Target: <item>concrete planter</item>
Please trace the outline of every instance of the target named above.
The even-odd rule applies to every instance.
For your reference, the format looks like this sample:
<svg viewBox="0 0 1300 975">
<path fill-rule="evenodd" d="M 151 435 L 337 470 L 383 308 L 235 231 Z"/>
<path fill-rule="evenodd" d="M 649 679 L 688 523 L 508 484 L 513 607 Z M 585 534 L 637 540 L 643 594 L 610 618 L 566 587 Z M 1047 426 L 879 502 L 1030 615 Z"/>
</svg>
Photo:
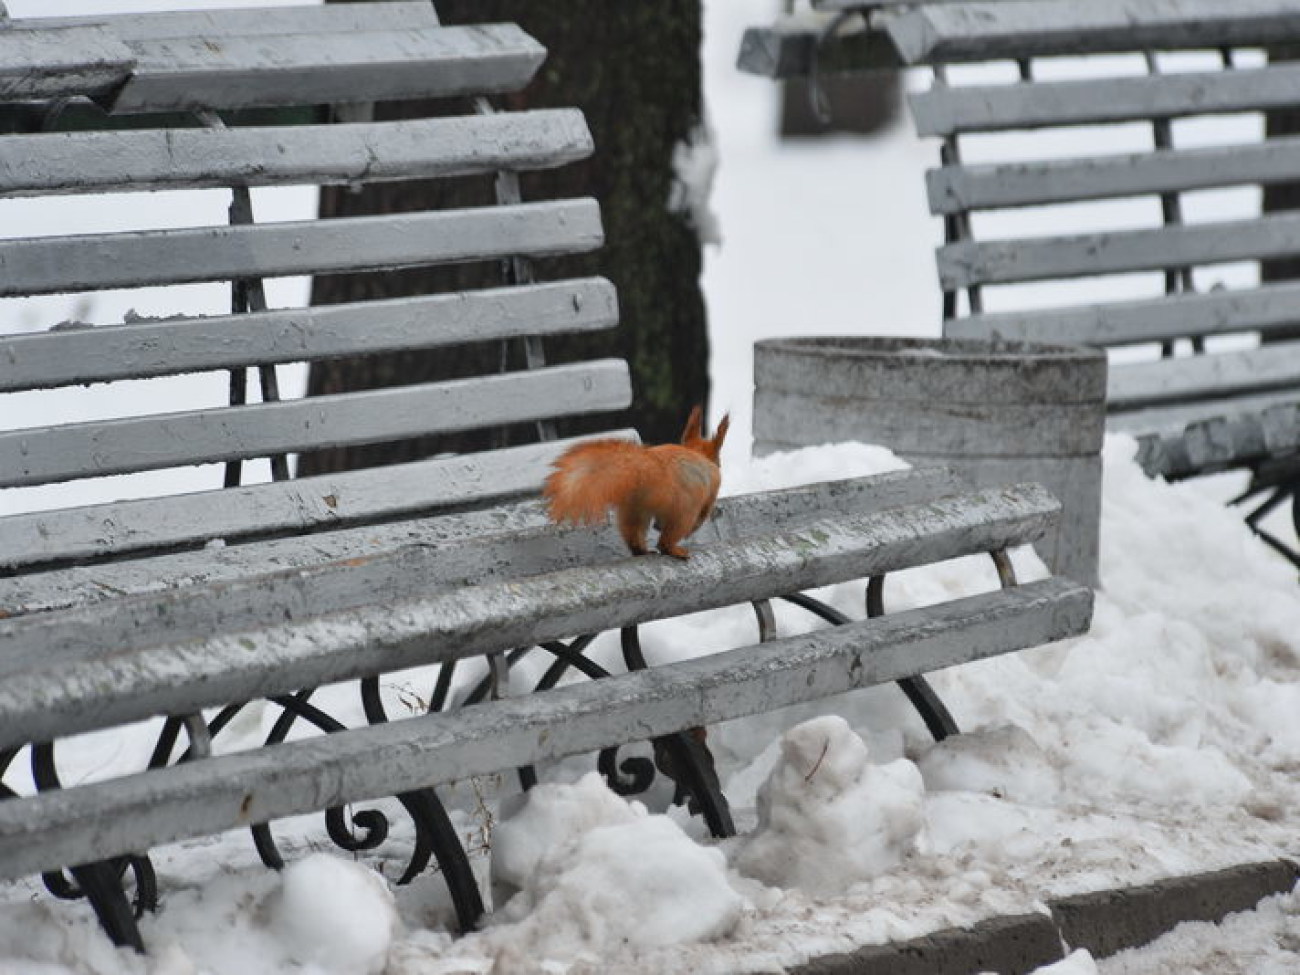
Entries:
<svg viewBox="0 0 1300 975">
<path fill-rule="evenodd" d="M 916 466 L 943 464 L 965 472 L 980 486 L 1031 480 L 1045 484 L 1061 501 L 1064 509 L 1061 527 L 1036 547 L 1054 572 L 1096 586 L 1102 443 L 1105 423 L 1106 357 L 1100 349 L 1005 342 L 909 339 L 886 337 L 817 337 L 767 340 L 755 344 L 754 452 L 758 454 L 833 441 L 854 440 L 885 445 Z"/>
</svg>

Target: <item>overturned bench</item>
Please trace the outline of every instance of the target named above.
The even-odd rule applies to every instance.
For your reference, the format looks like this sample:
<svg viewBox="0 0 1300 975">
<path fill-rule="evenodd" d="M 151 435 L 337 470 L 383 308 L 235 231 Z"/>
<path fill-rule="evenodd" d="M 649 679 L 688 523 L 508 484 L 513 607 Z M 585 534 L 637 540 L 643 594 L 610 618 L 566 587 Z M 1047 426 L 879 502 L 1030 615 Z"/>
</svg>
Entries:
<svg viewBox="0 0 1300 975">
<path fill-rule="evenodd" d="M 1091 619 L 1091 590 L 1057 577 L 1016 586 L 1005 552 L 1048 531 L 1060 507 L 1032 483 L 977 491 L 944 470 L 906 472 L 727 499 L 693 539 L 691 560 L 628 556 L 613 530 L 556 528 L 531 499 L 563 442 L 548 439 L 553 418 L 621 409 L 630 395 L 621 359 L 546 366 L 544 336 L 615 325 L 614 288 L 602 278 L 531 283 L 528 260 L 599 246 L 600 218 L 593 200 L 517 201 L 510 173 L 576 160 L 593 149 L 578 111 L 527 111 L 390 122 L 325 123 L 318 114 L 237 126 L 222 112 L 415 97 L 480 95 L 523 88 L 544 51 L 514 26 L 441 27 L 426 2 L 8 22 L 0 36 L 19 68 L 0 81 L 13 113 L 36 131 L 5 136 L 0 198 L 224 186 L 232 192 L 231 225 L 38 237 L 0 242 L 4 295 L 23 296 L 218 281 L 232 283 L 232 314 L 77 327 L 0 337 L 0 395 L 201 372 L 233 373 L 230 403 L 156 415 L 118 414 L 0 432 L 0 488 L 24 488 L 195 465 L 214 465 L 219 488 L 8 514 L 0 525 L 0 879 L 42 873 L 51 893 L 87 897 L 113 940 L 143 948 L 134 915 L 158 899 L 149 850 L 174 841 L 247 826 L 268 865 L 282 862 L 269 824 L 280 817 L 325 810 L 330 838 L 350 849 L 372 848 L 383 831 L 373 809 L 346 818 L 343 805 L 393 795 L 416 825 L 406 880 L 437 859 L 464 928 L 484 911 L 466 854 L 433 787 L 469 776 L 528 765 L 653 737 L 658 763 L 719 836 L 733 826 L 696 727 L 883 681 L 899 680 L 939 738 L 957 727 L 921 676 L 941 667 L 1080 634 Z M 523 369 L 450 382 L 282 402 L 275 369 L 282 364 L 383 351 L 426 350 L 476 339 L 524 345 Z M 498 207 L 265 224 L 253 221 L 249 187 L 466 176 L 489 178 L 502 192 Z M 502 261 L 500 287 L 318 308 L 268 309 L 262 279 L 295 274 L 364 273 L 458 261 Z M 538 443 L 373 470 L 289 479 L 289 454 L 502 424 L 537 424 Z M 756 643 L 689 662 L 647 667 L 635 627 L 651 620 L 747 602 L 756 606 Z M 992 552 L 1003 588 L 927 608 L 885 614 L 885 576 L 904 567 Z M 155 719 L 158 743 L 138 773 L 86 783 L 63 783 L 58 759 L 76 735 Z M 390 720 L 380 688 L 383 674 L 439 664 L 425 714 Z M 261 746 L 222 754 L 222 734 L 251 701 L 266 701 L 281 715 Z M 356 680 L 367 725 L 350 728 L 311 699 L 318 686 Z M 864 579 L 867 618 L 854 621 L 800 593 L 812 587 Z M 555 658 L 535 694 L 501 697 L 509 664 L 535 647 Z M 768 602 L 786 597 L 833 625 L 805 636 L 780 638 Z M 628 673 L 610 674 L 582 654 L 598 632 L 619 629 Z M 452 688 L 457 663 L 486 658 L 491 679 L 466 694 Z M 49 132 L 63 110 L 101 121 L 99 131 Z M 243 484 L 249 463 L 270 458 L 271 482 Z M 594 679 L 554 687 L 571 670 Z M 322 734 L 287 741 L 296 725 Z M 254 374 L 259 402 L 244 402 Z M 34 789 L 15 775 L 25 761 Z"/>
</svg>

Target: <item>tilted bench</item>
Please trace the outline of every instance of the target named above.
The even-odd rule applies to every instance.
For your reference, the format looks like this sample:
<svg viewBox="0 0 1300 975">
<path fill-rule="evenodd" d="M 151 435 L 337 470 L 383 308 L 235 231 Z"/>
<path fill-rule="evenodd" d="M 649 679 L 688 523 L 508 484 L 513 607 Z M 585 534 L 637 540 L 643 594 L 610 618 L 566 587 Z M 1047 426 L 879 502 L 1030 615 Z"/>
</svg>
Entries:
<svg viewBox="0 0 1300 975">
<path fill-rule="evenodd" d="M 937 3 L 881 10 L 874 19 L 905 63 L 934 67 L 935 83 L 909 97 L 918 134 L 942 138 L 942 165 L 926 175 L 931 212 L 944 217 L 947 242 L 938 251 L 938 275 L 945 294 L 945 336 L 1091 344 L 1117 350 L 1148 346 L 1153 354 L 1112 360 L 1107 391 L 1108 428 L 1136 436 L 1144 470 L 1173 479 L 1239 468 L 1252 472 L 1249 495 L 1270 494 L 1248 519 L 1251 523 L 1290 496 L 1300 526 L 1300 343 L 1295 340 L 1300 311 L 1300 284 L 1244 279 L 1224 288 L 1222 265 L 1300 255 L 1300 226 L 1294 213 L 1260 213 L 1230 220 L 1184 220 L 1184 193 L 1294 182 L 1300 172 L 1300 143 L 1292 136 L 1273 136 L 1258 122 L 1242 136 L 1177 135 L 1190 120 L 1297 108 L 1300 67 L 1241 52 L 1300 40 L 1300 11 L 1282 0 L 1219 4 L 1205 0 L 1176 0 L 1148 5 L 1102 0 L 1079 5 L 1055 0 L 1006 0 L 980 3 Z M 1068 233 L 1089 217 L 1074 204 L 1123 199 L 1151 201 L 1142 227 Z M 1046 237 L 976 233 L 988 213 L 1057 205 Z M 1003 286 L 1073 280 L 1069 297 L 1044 308 L 1016 311 L 995 292 Z M 1080 55 L 1131 55 L 1094 64 L 1086 77 L 1062 78 L 1053 60 Z M 1042 138 L 1021 141 L 1016 152 L 981 146 L 981 136 L 1030 129 Z M 963 66 L 978 62 L 1012 62 L 1019 70 L 998 83 Z M 1144 272 L 1149 285 L 1105 292 L 1107 278 Z M 1105 145 L 1132 146 L 1135 126 L 1146 126 L 1148 145 L 1121 153 Z M 1201 52 L 1201 61 L 1170 64 L 1168 53 Z M 1300 557 L 1264 532 L 1263 537 L 1300 566 Z M 964 314 L 956 296 L 967 293 Z"/>
<path fill-rule="evenodd" d="M 511 25 L 443 29 L 423 2 L 8 23 L 0 31 L 0 89 L 14 117 L 48 129 L 63 109 L 101 122 L 101 130 L 0 136 L 0 197 L 228 186 L 233 225 L 2 240 L 0 289 L 15 296 L 229 280 L 235 312 L 0 336 L 0 395 L 159 376 L 231 371 L 230 404 L 147 416 L 115 415 L 0 432 L 0 487 L 17 488 L 202 464 L 226 464 L 224 487 L 6 515 L 0 523 L 0 880 L 42 873 L 53 894 L 87 897 L 114 941 L 143 947 L 126 889 L 134 881 L 136 910 L 157 901 L 151 847 L 248 825 L 265 862 L 280 864 L 270 821 L 323 810 L 332 840 L 353 850 L 381 843 L 385 819 L 367 808 L 346 822 L 344 804 L 394 795 L 416 826 L 405 880 L 436 857 L 465 928 L 484 910 L 466 855 L 433 786 L 511 768 L 573 754 L 655 737 L 656 760 L 719 836 L 733 828 L 701 739 L 688 729 L 866 685 L 898 679 L 938 737 L 956 726 L 921 677 L 926 671 L 1083 633 L 1091 619 L 1091 590 L 1057 577 L 1016 586 L 1004 550 L 1036 539 L 1058 517 L 1058 504 L 1036 484 L 975 491 L 945 471 L 905 472 L 728 499 L 693 539 L 691 560 L 628 556 L 615 531 L 553 527 L 532 495 L 563 443 L 546 439 L 551 418 L 620 409 L 630 398 L 622 360 L 545 366 L 540 339 L 548 334 L 611 327 L 617 319 L 613 287 L 600 278 L 532 284 L 510 278 L 527 259 L 599 246 L 600 216 L 590 199 L 518 203 L 508 173 L 566 163 L 592 151 L 577 111 L 528 111 L 394 122 L 228 124 L 220 111 L 519 90 L 543 60 L 542 47 Z M 475 339 L 528 344 L 527 368 L 464 380 L 280 402 L 277 365 L 382 351 L 430 349 Z M 251 220 L 248 186 L 343 183 L 482 174 L 506 189 L 499 207 L 262 225 Z M 500 288 L 324 307 L 267 309 L 261 279 L 292 274 L 363 272 L 468 260 L 504 261 Z M 286 455 L 330 445 L 383 442 L 429 432 L 536 422 L 539 443 L 356 472 L 289 480 Z M 635 629 L 642 622 L 738 603 L 756 606 L 756 645 L 669 666 L 646 667 Z M 884 577 L 901 568 L 991 551 L 1004 587 L 934 606 L 885 615 Z M 71 736 L 159 717 L 156 747 L 137 773 L 85 783 L 61 782 L 59 757 Z M 396 670 L 441 663 L 424 714 L 389 721 L 379 678 Z M 222 753 L 222 734 L 248 702 L 265 700 L 279 716 L 262 746 Z M 867 582 L 867 618 L 855 622 L 799 592 L 857 578 Z M 534 694 L 501 697 L 507 666 L 535 646 L 556 658 Z M 319 685 L 356 680 L 367 726 L 349 727 L 311 700 Z M 787 597 L 835 626 L 780 640 L 768 600 Z M 596 633 L 619 628 L 629 673 L 610 675 L 582 654 Z M 486 657 L 492 680 L 467 693 L 452 686 L 455 662 Z M 112 127 L 115 113 L 191 112 L 200 127 L 157 116 Z M 272 482 L 242 485 L 246 461 L 271 458 Z M 245 370 L 258 376 L 261 402 L 245 403 Z M 570 669 L 594 678 L 552 689 Z M 324 733 L 287 741 L 294 724 Z"/>
</svg>

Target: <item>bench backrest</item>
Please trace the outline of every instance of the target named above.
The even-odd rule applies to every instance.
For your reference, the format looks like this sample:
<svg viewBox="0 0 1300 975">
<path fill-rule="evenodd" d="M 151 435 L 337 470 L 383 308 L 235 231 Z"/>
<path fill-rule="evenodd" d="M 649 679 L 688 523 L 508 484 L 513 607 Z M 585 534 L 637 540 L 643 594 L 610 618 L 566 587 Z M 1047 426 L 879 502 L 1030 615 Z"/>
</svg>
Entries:
<svg viewBox="0 0 1300 975">
<path fill-rule="evenodd" d="M 1258 188 L 1294 182 L 1300 170 L 1300 139 L 1266 132 L 1261 113 L 1300 106 L 1300 64 L 1267 61 L 1266 48 L 1300 40 L 1300 13 L 1285 0 L 1169 0 L 1144 5 L 1109 0 L 1006 0 L 980 3 L 929 3 L 875 14 L 905 62 L 935 67 L 935 84 L 909 98 L 918 133 L 942 139 L 942 165 L 926 174 L 930 209 L 944 219 L 946 244 L 938 249 L 938 274 L 945 296 L 944 333 L 952 337 L 1080 343 L 1132 348 L 1114 360 L 1107 398 L 1112 428 L 1173 433 L 1214 414 L 1204 403 L 1236 397 L 1236 408 L 1261 412 L 1300 400 L 1300 346 L 1285 342 L 1252 351 L 1259 338 L 1293 337 L 1300 317 L 1300 284 L 1260 282 L 1259 262 L 1300 256 L 1300 218 L 1290 213 L 1259 214 Z M 1236 198 L 1200 192 L 1245 188 Z M 1198 355 L 1233 347 L 1231 355 Z"/>
<path fill-rule="evenodd" d="M 122 324 L 69 322 L 50 330 L 0 336 L 0 490 L 204 464 L 227 464 L 224 487 L 199 493 L 0 518 L 0 569 L 380 519 L 417 510 L 503 498 L 536 489 L 557 446 L 547 443 L 374 471 L 290 481 L 287 454 L 345 444 L 380 443 L 423 434 L 535 422 L 545 442 L 551 418 L 621 409 L 631 401 L 626 363 L 615 359 L 547 367 L 540 342 L 545 335 L 611 328 L 618 318 L 613 286 L 599 277 L 533 284 L 530 259 L 593 250 L 603 242 L 600 215 L 592 198 L 520 202 L 517 172 L 563 165 L 591 154 L 591 137 L 577 109 L 495 113 L 481 96 L 525 87 L 546 55 L 542 47 L 512 24 L 444 28 L 428 2 L 389 2 L 252 10 L 0 21 L 0 116 L 15 133 L 0 136 L 0 207 L 25 205 L 24 197 L 160 192 L 225 187 L 231 189 L 229 222 L 173 211 L 159 230 L 156 206 L 142 209 L 141 226 L 104 230 L 92 203 L 44 221 L 37 209 L 23 209 L 23 237 L 0 238 L 0 298 L 0 333 L 12 333 L 17 316 L 49 313 L 37 296 L 84 293 L 94 309 L 122 289 L 173 288 L 149 307 L 192 309 L 189 286 L 206 281 L 230 287 L 230 314 L 153 318 L 126 313 Z M 280 396 L 276 366 L 383 352 L 422 352 L 473 341 L 499 341 L 529 367 L 459 380 L 294 400 Z M 336 185 L 469 176 L 495 181 L 497 206 L 364 217 L 257 222 L 250 188 Z M 500 263 L 499 288 L 316 307 L 269 307 L 263 279 L 343 273 L 379 276 L 403 268 L 461 262 Z M 111 411 L 53 425 L 32 391 L 135 379 L 223 372 L 220 401 L 201 408 L 141 416 L 137 404 L 111 400 Z M 368 122 L 358 102 L 469 96 L 462 116 Z M 240 486 L 240 463 L 268 457 L 274 483 Z M 351 105 L 346 124 L 327 121 L 327 105 Z M 50 131 L 60 116 L 74 113 L 77 131 Z"/>
</svg>

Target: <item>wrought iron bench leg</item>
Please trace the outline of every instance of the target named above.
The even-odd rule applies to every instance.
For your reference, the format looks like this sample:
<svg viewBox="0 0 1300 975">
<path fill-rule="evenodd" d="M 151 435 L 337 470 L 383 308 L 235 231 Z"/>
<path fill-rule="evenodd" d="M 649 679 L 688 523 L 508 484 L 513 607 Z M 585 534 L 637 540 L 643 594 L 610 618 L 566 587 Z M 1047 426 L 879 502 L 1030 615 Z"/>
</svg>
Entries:
<svg viewBox="0 0 1300 975">
<path fill-rule="evenodd" d="M 121 872 L 114 861 L 102 861 L 69 868 L 80 890 L 90 903 L 103 929 L 116 946 L 128 946 L 143 954 L 145 950 L 143 940 L 137 924 L 135 912 L 124 891 Z"/>
</svg>

